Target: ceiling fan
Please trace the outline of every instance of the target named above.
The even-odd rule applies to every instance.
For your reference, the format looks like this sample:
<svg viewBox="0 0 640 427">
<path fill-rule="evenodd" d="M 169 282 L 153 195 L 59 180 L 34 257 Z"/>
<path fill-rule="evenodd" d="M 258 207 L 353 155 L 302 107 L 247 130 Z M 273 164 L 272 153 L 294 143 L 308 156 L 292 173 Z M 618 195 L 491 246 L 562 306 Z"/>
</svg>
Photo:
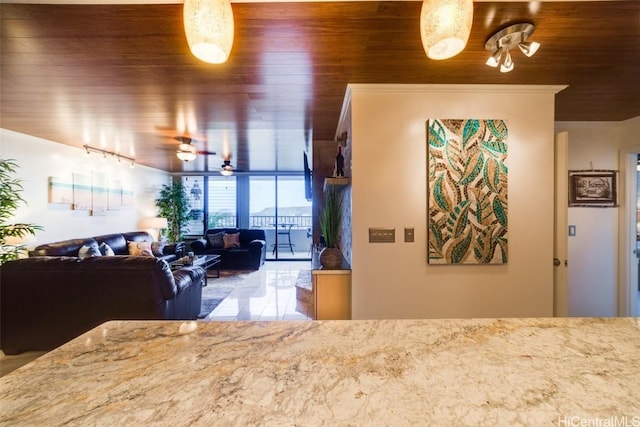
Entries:
<svg viewBox="0 0 640 427">
<path fill-rule="evenodd" d="M 186 162 L 194 160 L 198 154 L 205 155 L 216 155 L 216 152 L 198 150 L 193 144 L 194 140 L 192 138 L 184 136 L 176 136 L 174 139 L 180 142 L 180 144 L 176 154 L 179 159 Z"/>
<path fill-rule="evenodd" d="M 227 155 L 222 164 L 220 170 L 220 174 L 224 176 L 229 176 L 233 175 L 234 171 L 234 169 L 233 165 L 231 165 L 230 155 Z"/>
</svg>

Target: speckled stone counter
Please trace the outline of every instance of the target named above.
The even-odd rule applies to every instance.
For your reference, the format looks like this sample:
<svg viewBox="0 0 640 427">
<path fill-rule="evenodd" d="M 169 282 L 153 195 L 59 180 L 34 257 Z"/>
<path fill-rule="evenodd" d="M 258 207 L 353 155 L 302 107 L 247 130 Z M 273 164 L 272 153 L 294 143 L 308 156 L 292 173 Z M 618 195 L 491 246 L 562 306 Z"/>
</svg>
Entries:
<svg viewBox="0 0 640 427">
<path fill-rule="evenodd" d="M 92 425 L 245 426 L 252 425 L 285 426 L 528 425 L 543 426 L 574 425 L 571 420 L 640 420 L 640 319 L 520 319 L 264 322 L 209 322 L 139 321 L 107 323 L 0 379 L 0 425 Z"/>
</svg>

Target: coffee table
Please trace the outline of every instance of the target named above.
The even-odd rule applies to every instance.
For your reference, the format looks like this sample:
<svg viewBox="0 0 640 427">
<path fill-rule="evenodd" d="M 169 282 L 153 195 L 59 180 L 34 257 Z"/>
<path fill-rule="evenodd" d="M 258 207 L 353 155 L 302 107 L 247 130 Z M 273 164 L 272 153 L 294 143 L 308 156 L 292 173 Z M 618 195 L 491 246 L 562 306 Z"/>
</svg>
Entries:
<svg viewBox="0 0 640 427">
<path fill-rule="evenodd" d="M 218 278 L 220 277 L 220 268 L 219 268 L 221 260 L 219 255 L 196 255 L 191 263 L 188 257 L 184 257 L 170 263 L 169 262 L 170 269 L 175 270 L 181 268 L 185 266 L 200 266 L 204 268 L 207 272 L 207 277 Z M 208 271 L 215 268 L 216 270 L 217 276 L 209 276 Z"/>
</svg>

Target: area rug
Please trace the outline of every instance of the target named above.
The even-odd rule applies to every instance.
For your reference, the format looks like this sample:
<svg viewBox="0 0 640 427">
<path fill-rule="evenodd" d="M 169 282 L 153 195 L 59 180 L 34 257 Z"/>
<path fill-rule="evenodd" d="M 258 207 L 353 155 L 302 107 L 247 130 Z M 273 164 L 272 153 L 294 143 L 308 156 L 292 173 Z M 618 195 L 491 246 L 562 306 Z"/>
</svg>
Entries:
<svg viewBox="0 0 640 427">
<path fill-rule="evenodd" d="M 258 272 L 251 270 L 220 270 L 220 278 L 209 278 L 207 281 L 208 284 L 202 290 L 202 296 L 201 311 L 198 318 L 202 319 L 208 315 L 240 284 L 250 275 Z"/>
</svg>

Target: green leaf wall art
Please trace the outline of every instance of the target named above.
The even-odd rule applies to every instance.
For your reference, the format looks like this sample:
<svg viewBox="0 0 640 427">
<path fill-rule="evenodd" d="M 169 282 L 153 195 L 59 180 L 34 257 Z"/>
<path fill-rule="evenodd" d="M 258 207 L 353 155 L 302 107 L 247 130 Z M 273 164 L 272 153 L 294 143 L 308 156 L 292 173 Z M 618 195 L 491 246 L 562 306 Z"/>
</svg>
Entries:
<svg viewBox="0 0 640 427">
<path fill-rule="evenodd" d="M 428 207 L 428 264 L 505 264 L 508 259 L 508 181 L 507 150 L 508 130 L 504 120 L 452 119 L 443 120 L 437 119 L 427 121 Z"/>
</svg>

